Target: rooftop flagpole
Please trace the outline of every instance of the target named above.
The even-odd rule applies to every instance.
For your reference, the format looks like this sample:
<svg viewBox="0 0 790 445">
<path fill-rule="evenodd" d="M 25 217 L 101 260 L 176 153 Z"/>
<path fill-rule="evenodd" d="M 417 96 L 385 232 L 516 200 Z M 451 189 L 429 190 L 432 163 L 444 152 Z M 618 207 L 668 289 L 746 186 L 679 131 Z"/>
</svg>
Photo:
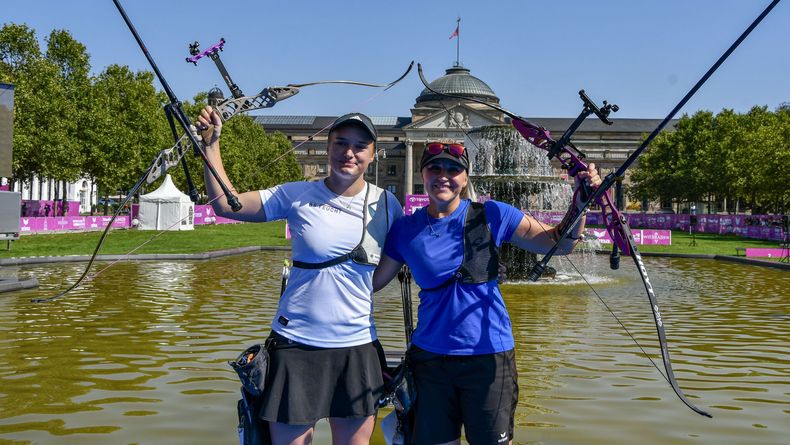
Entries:
<svg viewBox="0 0 790 445">
<path fill-rule="evenodd" d="M 457 26 L 456 30 L 457 36 L 457 58 L 456 63 L 459 67 L 460 65 L 460 17 L 458 17 L 457 20 Z"/>
<path fill-rule="evenodd" d="M 456 52 L 457 54 L 455 66 L 460 66 L 460 17 L 458 17 L 457 20 L 457 26 L 454 32 L 451 34 L 450 39 L 457 37 L 456 48 Z"/>
</svg>

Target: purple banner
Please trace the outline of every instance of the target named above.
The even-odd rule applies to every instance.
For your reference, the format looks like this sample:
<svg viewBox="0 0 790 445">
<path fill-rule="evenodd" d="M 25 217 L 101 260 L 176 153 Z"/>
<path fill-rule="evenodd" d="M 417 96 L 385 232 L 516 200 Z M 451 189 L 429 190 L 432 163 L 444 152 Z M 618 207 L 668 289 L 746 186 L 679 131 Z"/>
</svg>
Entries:
<svg viewBox="0 0 790 445">
<path fill-rule="evenodd" d="M 26 217 L 20 218 L 20 233 L 34 233 L 39 232 L 85 230 L 103 230 L 112 218 L 112 216 L 78 216 L 74 217 Z M 130 227 L 130 217 L 127 215 L 121 215 L 116 218 L 112 225 L 113 228 L 126 228 Z"/>
<path fill-rule="evenodd" d="M 696 216 L 697 220 L 693 230 L 698 233 L 735 234 L 751 238 L 780 241 L 784 240 L 784 233 L 781 226 L 781 216 L 769 215 L 714 215 L 704 214 Z M 660 214 L 624 213 L 631 228 L 642 228 L 689 231 L 691 224 L 691 216 L 687 214 Z M 564 212 L 538 212 L 524 212 L 543 222 L 554 225 L 560 222 L 564 216 Z M 605 225 L 601 213 L 591 211 L 587 216 L 587 225 Z"/>
<path fill-rule="evenodd" d="M 211 206 L 212 205 L 194 205 L 194 225 L 215 224 L 219 224 L 240 223 L 240 221 L 219 216 L 218 217 Z"/>
<path fill-rule="evenodd" d="M 671 230 L 647 229 L 633 229 L 632 232 L 636 245 L 648 244 L 653 245 L 671 245 Z M 591 228 L 586 231 L 597 238 L 600 243 L 611 244 L 612 240 L 605 228 Z"/>
<path fill-rule="evenodd" d="M 417 194 L 406 195 L 405 199 L 404 214 L 411 215 L 417 210 L 428 205 L 429 203 L 429 199 L 427 195 Z"/>
</svg>

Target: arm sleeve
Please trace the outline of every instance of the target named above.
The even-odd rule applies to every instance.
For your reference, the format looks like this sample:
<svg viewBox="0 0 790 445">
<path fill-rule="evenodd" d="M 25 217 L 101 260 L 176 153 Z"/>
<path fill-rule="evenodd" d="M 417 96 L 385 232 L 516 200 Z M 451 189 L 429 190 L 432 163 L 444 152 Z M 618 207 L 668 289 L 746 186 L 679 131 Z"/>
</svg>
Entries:
<svg viewBox="0 0 790 445">
<path fill-rule="evenodd" d="M 387 191 L 388 197 L 388 202 L 389 220 L 390 227 L 399 219 L 404 216 L 403 208 L 400 203 L 398 199 L 391 193 Z"/>
<path fill-rule="evenodd" d="M 288 211 L 291 207 L 296 194 L 296 189 L 300 183 L 286 183 L 259 191 L 262 203 L 266 216 L 267 221 L 286 219 Z"/>
<path fill-rule="evenodd" d="M 389 231 L 387 235 L 383 251 L 386 255 L 395 260 L 399 262 L 405 262 L 404 258 L 398 250 L 400 229 L 402 225 L 396 221 L 392 226 Z"/>
<path fill-rule="evenodd" d="M 520 210 L 508 204 L 493 200 L 485 202 L 485 208 L 486 216 L 497 246 L 500 246 L 502 243 L 511 239 L 524 216 Z"/>
</svg>

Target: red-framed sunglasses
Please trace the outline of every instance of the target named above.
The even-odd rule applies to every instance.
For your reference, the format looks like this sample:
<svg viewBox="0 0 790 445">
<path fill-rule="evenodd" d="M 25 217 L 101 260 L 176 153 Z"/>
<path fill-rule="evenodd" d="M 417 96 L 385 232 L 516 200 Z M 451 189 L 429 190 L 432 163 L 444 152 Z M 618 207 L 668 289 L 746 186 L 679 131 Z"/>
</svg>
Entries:
<svg viewBox="0 0 790 445">
<path fill-rule="evenodd" d="M 462 144 L 454 143 L 447 144 L 438 142 L 434 142 L 427 144 L 426 151 L 432 155 L 438 155 L 444 150 L 456 157 L 460 157 L 464 155 L 465 148 Z"/>
</svg>

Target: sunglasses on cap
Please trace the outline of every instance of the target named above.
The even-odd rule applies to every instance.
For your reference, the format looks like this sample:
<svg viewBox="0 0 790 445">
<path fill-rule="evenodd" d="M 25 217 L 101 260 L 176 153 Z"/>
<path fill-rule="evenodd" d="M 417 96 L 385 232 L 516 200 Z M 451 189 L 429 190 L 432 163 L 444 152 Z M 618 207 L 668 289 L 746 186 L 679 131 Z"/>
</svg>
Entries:
<svg viewBox="0 0 790 445">
<path fill-rule="evenodd" d="M 442 151 L 446 151 L 450 154 L 456 157 L 461 157 L 464 153 L 465 149 L 462 144 L 455 143 L 451 143 L 447 144 L 438 142 L 433 142 L 426 145 L 426 151 L 432 155 L 439 155 Z"/>
<path fill-rule="evenodd" d="M 433 174 L 439 175 L 443 172 L 445 172 L 451 176 L 455 176 L 466 170 L 462 165 L 448 160 L 446 164 L 437 163 L 435 160 L 429 162 L 423 167 L 428 171 Z"/>
</svg>

